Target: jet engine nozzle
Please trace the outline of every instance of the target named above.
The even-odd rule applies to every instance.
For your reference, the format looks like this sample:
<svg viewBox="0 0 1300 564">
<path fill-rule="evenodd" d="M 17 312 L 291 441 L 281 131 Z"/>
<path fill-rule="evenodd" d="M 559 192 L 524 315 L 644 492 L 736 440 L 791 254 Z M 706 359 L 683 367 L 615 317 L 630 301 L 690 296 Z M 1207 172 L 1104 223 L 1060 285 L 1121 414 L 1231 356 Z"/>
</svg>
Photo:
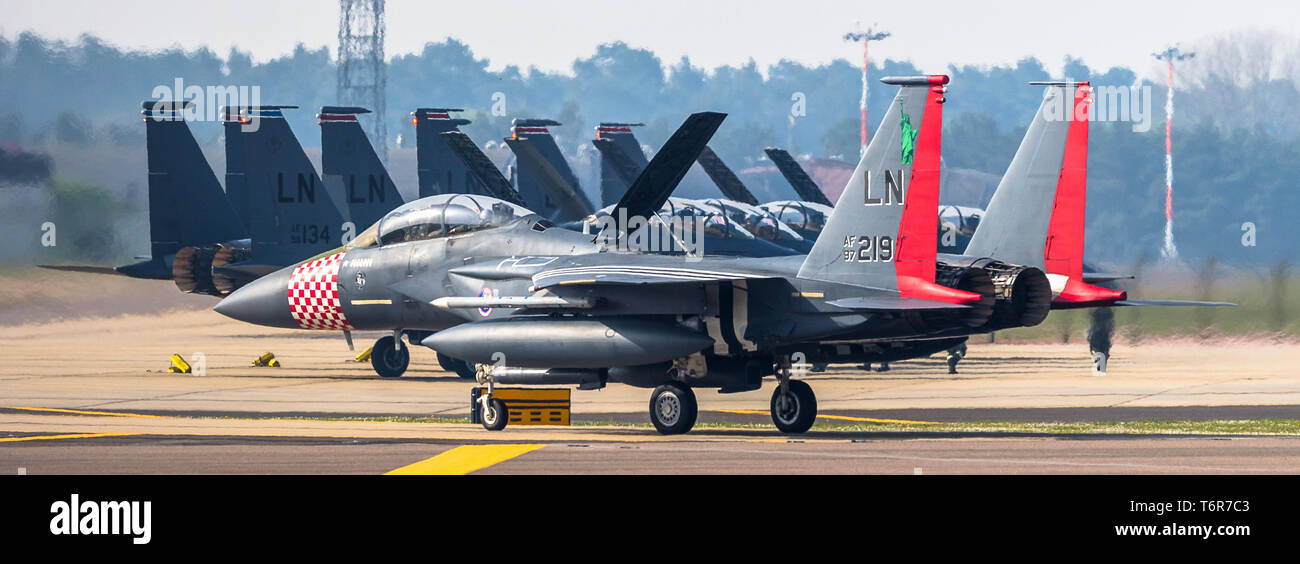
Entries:
<svg viewBox="0 0 1300 564">
<path fill-rule="evenodd" d="M 990 321 L 989 330 L 998 329 L 1035 326 L 1045 320 L 1051 308 L 1052 290 L 1047 276 L 1038 268 L 1013 265 L 997 261 L 989 260 L 977 263 L 979 267 L 987 272 L 992 280 L 995 289 L 996 300 L 993 317 Z"/>
<path fill-rule="evenodd" d="M 172 278 L 178 289 L 183 292 L 218 296 L 222 294 L 213 284 L 211 269 L 213 259 L 218 250 L 218 246 L 194 246 L 182 248 L 176 252 L 172 266 Z"/>
<path fill-rule="evenodd" d="M 996 287 L 987 272 L 978 268 L 955 266 L 939 263 L 936 268 L 936 284 L 947 287 L 962 290 L 980 295 L 981 299 L 959 315 L 961 324 L 967 327 L 980 327 L 986 324 L 994 314 L 996 302 Z"/>
</svg>

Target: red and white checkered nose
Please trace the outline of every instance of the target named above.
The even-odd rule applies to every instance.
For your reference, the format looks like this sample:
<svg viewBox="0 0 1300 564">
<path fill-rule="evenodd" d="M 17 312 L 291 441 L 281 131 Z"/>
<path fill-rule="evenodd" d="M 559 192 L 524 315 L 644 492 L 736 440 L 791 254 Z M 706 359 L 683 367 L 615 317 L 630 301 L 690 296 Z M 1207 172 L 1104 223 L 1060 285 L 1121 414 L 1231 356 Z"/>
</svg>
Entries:
<svg viewBox="0 0 1300 564">
<path fill-rule="evenodd" d="M 352 330 L 341 308 L 338 287 L 338 272 L 346 251 L 301 264 L 294 268 L 287 285 L 287 296 L 290 315 L 302 329 L 339 330 Z"/>
<path fill-rule="evenodd" d="M 215 311 L 233 319 L 262 326 L 297 329 L 303 327 L 291 313 L 286 294 L 290 279 L 298 267 L 292 266 L 271 273 L 255 280 L 241 287 L 226 297 L 214 307 Z"/>
</svg>

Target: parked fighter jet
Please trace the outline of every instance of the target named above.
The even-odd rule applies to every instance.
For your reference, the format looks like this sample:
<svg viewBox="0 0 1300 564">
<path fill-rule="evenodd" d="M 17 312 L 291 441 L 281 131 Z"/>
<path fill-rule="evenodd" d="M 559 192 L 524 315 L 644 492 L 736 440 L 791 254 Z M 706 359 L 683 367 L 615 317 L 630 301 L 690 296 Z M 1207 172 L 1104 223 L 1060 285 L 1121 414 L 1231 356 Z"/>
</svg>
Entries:
<svg viewBox="0 0 1300 564">
<path fill-rule="evenodd" d="M 280 112 L 294 106 L 266 106 L 222 109 L 227 159 L 226 188 L 224 192 L 183 118 L 183 110 L 192 103 L 151 100 L 142 102 L 145 126 L 149 174 L 149 209 L 151 256 L 142 262 L 110 269 L 91 267 L 51 267 L 123 274 L 131 277 L 173 280 L 182 292 L 223 296 L 251 279 L 338 245 L 346 229 L 342 213 L 322 184 Z M 383 212 L 358 215 L 371 223 Z"/>
<path fill-rule="evenodd" d="M 508 203 L 472 196 L 441 196 L 409 203 L 388 215 L 344 250 L 276 272 L 241 289 L 214 308 L 229 317 L 263 325 L 323 329 L 386 329 L 395 331 L 374 346 L 374 366 L 382 374 L 400 374 L 410 357 L 399 340 L 402 333 L 440 352 L 493 368 L 482 373 L 485 381 L 602 386 L 611 381 L 653 388 L 650 419 L 662 433 L 683 433 L 695 423 L 696 405 L 691 387 L 718 387 L 729 393 L 758 389 L 764 376 L 775 374 L 780 383 L 771 401 L 773 420 L 784 432 L 805 432 L 815 419 L 816 400 L 807 384 L 790 379 L 791 357 L 797 353 L 807 362 L 893 360 L 925 355 L 950 347 L 963 338 L 914 340 L 948 330 L 980 327 L 994 314 L 992 285 L 985 271 L 972 267 L 948 282 L 973 291 L 936 284 L 935 241 L 939 151 L 946 76 L 884 79 L 901 87 L 882 128 L 864 156 L 816 245 L 806 257 L 749 258 L 700 257 L 688 264 L 679 257 L 610 251 L 590 235 L 552 228 L 543 218 Z M 708 138 L 685 139 L 680 130 L 641 174 L 682 177 Z M 483 421 L 497 421 L 505 407 L 489 393 L 482 396 Z M 682 129 L 712 116 L 697 113 Z"/>
</svg>

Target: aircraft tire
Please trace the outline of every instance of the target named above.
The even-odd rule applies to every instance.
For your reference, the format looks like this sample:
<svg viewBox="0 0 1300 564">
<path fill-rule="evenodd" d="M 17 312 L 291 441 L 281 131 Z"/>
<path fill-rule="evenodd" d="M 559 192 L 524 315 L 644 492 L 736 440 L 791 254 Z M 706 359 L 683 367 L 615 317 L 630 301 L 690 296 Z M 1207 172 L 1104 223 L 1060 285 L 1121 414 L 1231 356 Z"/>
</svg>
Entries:
<svg viewBox="0 0 1300 564">
<path fill-rule="evenodd" d="M 786 396 L 788 403 L 782 408 L 778 406 L 782 394 L 779 386 L 774 390 L 771 401 L 770 408 L 773 421 L 777 428 L 784 433 L 795 434 L 806 432 L 812 425 L 816 418 L 817 412 L 817 405 L 815 395 L 811 387 L 803 381 L 792 380 L 787 383 L 788 392 Z"/>
<path fill-rule="evenodd" d="M 476 380 L 476 372 L 474 366 L 465 361 L 448 356 L 441 353 L 437 354 L 439 365 L 445 370 L 457 374 L 460 379 L 467 380 Z"/>
<path fill-rule="evenodd" d="M 372 349 L 371 358 L 372 367 L 381 378 L 393 378 L 400 377 L 408 367 L 410 358 L 409 346 L 399 346 L 391 335 L 378 339 Z"/>
<path fill-rule="evenodd" d="M 507 408 L 503 401 L 498 399 L 493 399 L 488 402 L 488 406 L 482 410 L 480 417 L 483 427 L 490 431 L 498 431 L 504 429 L 507 425 L 509 417 Z"/>
<path fill-rule="evenodd" d="M 651 421 L 659 432 L 664 435 L 681 434 L 688 432 L 695 424 L 698 413 L 698 405 L 693 391 L 689 387 L 673 382 L 657 386 L 652 394 L 649 404 L 649 409 Z"/>
</svg>

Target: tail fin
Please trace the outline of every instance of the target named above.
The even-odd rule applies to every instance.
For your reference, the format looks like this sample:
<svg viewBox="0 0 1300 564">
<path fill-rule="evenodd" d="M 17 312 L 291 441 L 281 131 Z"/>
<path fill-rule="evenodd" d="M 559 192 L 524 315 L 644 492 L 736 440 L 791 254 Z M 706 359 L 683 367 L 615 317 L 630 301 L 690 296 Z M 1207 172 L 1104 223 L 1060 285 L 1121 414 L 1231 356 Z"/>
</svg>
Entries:
<svg viewBox="0 0 1300 564">
<path fill-rule="evenodd" d="M 418 180 L 420 198 L 441 194 L 458 193 L 489 195 L 489 193 L 475 175 L 470 172 L 462 161 L 446 142 L 441 134 L 449 132 L 459 132 L 459 126 L 471 123 L 468 119 L 450 117 L 450 113 L 464 111 L 456 108 L 420 108 L 410 114 L 416 133 Z"/>
<path fill-rule="evenodd" d="M 597 136 L 592 142 L 601 153 L 601 206 L 608 206 L 618 202 L 639 173 L 649 163 L 631 128 L 645 125 L 641 123 L 601 122 L 596 128 Z"/>
<path fill-rule="evenodd" d="M 214 244 L 245 238 L 246 234 L 242 223 L 231 204 L 183 118 L 183 110 L 191 106 L 191 102 L 178 102 L 151 100 L 142 102 L 142 112 L 146 126 L 151 261 L 119 267 L 118 271 L 131 276 L 168 279 L 172 278 L 171 267 L 164 262 L 183 247 Z"/>
<path fill-rule="evenodd" d="M 317 117 L 321 131 L 323 180 L 332 197 L 338 201 L 346 202 L 349 218 L 359 231 L 375 223 L 387 213 L 402 204 L 403 200 L 357 119 L 357 114 L 370 113 L 368 109 L 357 107 L 323 106 Z"/>
<path fill-rule="evenodd" d="M 544 159 L 552 165 L 567 182 L 577 187 L 577 181 L 550 133 L 549 127 L 562 125 L 558 122 L 548 119 L 514 119 L 509 136 L 514 139 L 525 138 L 531 139 Z M 543 181 L 526 166 L 519 166 L 516 170 L 516 188 L 530 209 L 546 217 L 562 215 L 560 206 L 547 192 Z"/>
<path fill-rule="evenodd" d="M 440 134 L 444 142 L 458 158 L 466 169 L 467 173 L 473 176 L 478 184 L 482 186 L 484 194 L 490 196 L 522 206 L 527 207 L 521 196 L 490 160 L 474 143 L 467 134 L 457 131 L 451 131 Z"/>
<path fill-rule="evenodd" d="M 794 189 L 802 200 L 829 206 L 833 205 L 819 187 L 787 151 L 777 148 L 768 148 L 764 151 L 770 159 Z"/>
<path fill-rule="evenodd" d="M 706 173 L 726 198 L 752 205 L 758 205 L 759 203 L 755 196 L 751 193 L 739 178 L 709 147 L 705 146 L 697 160 Z"/>
<path fill-rule="evenodd" d="M 555 203 L 558 212 L 552 219 L 566 221 L 584 218 L 592 214 L 595 210 L 579 185 L 575 176 L 560 152 L 554 140 L 549 134 L 536 136 L 526 134 L 522 136 L 516 134 L 504 140 L 515 154 L 521 173 L 520 182 L 535 182 L 547 195 L 549 201 Z"/>
<path fill-rule="evenodd" d="M 627 217 L 649 217 L 660 209 L 688 171 L 727 115 L 710 111 L 690 115 L 641 172 L 611 212 L 617 218 L 621 209 L 626 209 Z"/>
<path fill-rule="evenodd" d="M 1124 293 L 1084 283 L 1082 260 L 1083 256 L 1089 121 L 1091 88 L 1088 82 L 1033 82 L 1046 87 L 1043 101 L 1021 145 L 1003 177 L 965 252 L 968 256 L 992 258 L 1003 262 L 1039 268 L 1046 272 L 1055 294 L 1054 304 L 1069 303 L 1077 307 L 1125 299 Z"/>
<path fill-rule="evenodd" d="M 263 264 L 290 264 L 339 246 L 344 234 L 344 219 L 341 209 L 330 197 L 314 168 L 280 111 L 296 106 L 253 106 L 222 109 L 226 138 L 228 194 L 246 222 L 253 244 L 253 260 Z"/>
<path fill-rule="evenodd" d="M 946 75 L 886 78 L 881 81 L 901 87 L 814 246 L 799 271 L 798 277 L 897 291 L 903 297 L 962 304 L 979 302 L 981 295 L 935 285 L 942 111 L 948 79 Z"/>
</svg>

